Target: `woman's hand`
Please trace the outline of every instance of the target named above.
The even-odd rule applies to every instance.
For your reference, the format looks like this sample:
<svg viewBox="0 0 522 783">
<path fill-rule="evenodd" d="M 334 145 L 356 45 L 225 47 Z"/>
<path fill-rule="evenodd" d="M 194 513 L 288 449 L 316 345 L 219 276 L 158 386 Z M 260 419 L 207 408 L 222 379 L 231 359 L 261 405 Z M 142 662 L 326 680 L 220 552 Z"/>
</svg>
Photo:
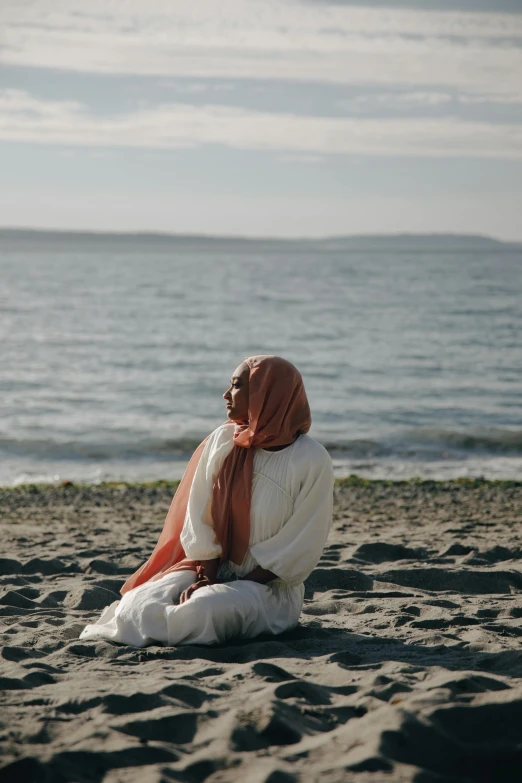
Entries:
<svg viewBox="0 0 522 783">
<path fill-rule="evenodd" d="M 206 587 L 211 585 L 212 583 L 207 577 L 203 577 L 203 578 L 194 583 L 182 592 L 180 596 L 179 603 L 182 604 L 189 600 L 195 591 L 201 588 Z"/>
</svg>

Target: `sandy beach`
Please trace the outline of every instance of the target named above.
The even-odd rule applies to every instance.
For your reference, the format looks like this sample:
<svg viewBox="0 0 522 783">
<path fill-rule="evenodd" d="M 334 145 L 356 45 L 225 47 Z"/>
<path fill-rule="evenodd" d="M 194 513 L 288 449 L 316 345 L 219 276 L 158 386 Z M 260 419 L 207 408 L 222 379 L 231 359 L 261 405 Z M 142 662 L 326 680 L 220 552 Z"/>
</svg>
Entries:
<svg viewBox="0 0 522 783">
<path fill-rule="evenodd" d="M 321 562 L 308 581 L 306 602 L 299 626 L 290 633 L 217 647 L 135 648 L 77 640 L 82 627 L 117 597 L 122 582 L 146 557 L 154 546 L 173 492 L 174 484 L 29 487 L 0 490 L 3 555 L 0 559 L 2 641 L 1 780 L 5 783 L 154 783 L 178 781 L 189 783 L 263 783 L 381 781 L 509 783 L 522 779 L 522 483 L 473 481 L 389 483 L 352 480 L 337 482 L 334 525 Z"/>
</svg>

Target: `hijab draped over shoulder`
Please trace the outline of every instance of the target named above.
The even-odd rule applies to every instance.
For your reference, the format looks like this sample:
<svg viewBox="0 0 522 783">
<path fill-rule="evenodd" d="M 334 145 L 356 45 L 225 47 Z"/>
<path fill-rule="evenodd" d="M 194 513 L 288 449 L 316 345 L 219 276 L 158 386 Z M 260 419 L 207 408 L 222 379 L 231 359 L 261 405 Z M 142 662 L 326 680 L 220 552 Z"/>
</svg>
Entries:
<svg viewBox="0 0 522 783">
<path fill-rule="evenodd" d="M 293 443 L 299 435 L 309 431 L 311 424 L 311 415 L 301 375 L 291 363 L 278 356 L 252 356 L 244 360 L 249 368 L 249 401 L 248 422 L 234 425 L 233 445 L 220 468 L 213 487 L 211 506 L 212 527 L 222 548 L 221 559 L 241 564 L 248 548 L 250 536 L 250 513 L 254 457 L 255 449 L 281 447 Z M 193 478 L 208 438 L 198 446 L 189 463 L 172 501 L 160 538 L 150 558 L 127 581 L 121 589 L 122 594 L 153 578 L 175 570 L 196 570 L 198 562 L 186 558 L 180 540 Z"/>
</svg>

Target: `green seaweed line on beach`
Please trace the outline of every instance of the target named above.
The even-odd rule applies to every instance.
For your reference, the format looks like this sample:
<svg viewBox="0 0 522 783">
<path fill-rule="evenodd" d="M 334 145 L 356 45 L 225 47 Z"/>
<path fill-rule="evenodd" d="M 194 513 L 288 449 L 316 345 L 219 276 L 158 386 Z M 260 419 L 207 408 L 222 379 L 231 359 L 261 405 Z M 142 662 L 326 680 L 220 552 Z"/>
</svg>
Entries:
<svg viewBox="0 0 522 783">
<path fill-rule="evenodd" d="M 353 474 L 346 477 L 335 479 L 335 488 L 340 489 L 351 487 L 405 487 L 434 488 L 467 486 L 471 488 L 478 487 L 513 488 L 522 486 L 522 481 L 514 480 L 475 478 L 464 477 L 446 480 L 438 480 L 414 478 L 404 480 L 376 479 L 364 478 Z M 95 484 L 78 483 L 67 480 L 57 484 L 36 483 L 0 487 L 0 498 L 6 494 L 19 493 L 28 493 L 35 494 L 53 491 L 62 490 L 64 494 L 72 490 L 89 491 L 107 490 L 112 491 L 131 489 L 146 491 L 155 490 L 168 490 L 175 491 L 180 482 L 176 480 L 158 480 L 147 482 L 131 482 L 119 481 L 103 482 Z"/>
</svg>

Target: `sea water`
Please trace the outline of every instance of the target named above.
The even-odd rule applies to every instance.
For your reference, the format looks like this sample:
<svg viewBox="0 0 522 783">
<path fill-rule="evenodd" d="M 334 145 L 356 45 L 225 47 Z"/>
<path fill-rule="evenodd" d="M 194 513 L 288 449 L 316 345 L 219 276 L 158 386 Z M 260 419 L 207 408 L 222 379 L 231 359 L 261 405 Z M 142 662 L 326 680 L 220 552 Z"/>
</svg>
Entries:
<svg viewBox="0 0 522 783">
<path fill-rule="evenodd" d="M 3 233 L 0 237 L 0 301 L 2 417 L 0 427 L 0 484 L 40 481 L 179 478 L 196 443 L 226 419 L 222 395 L 236 366 L 245 356 L 259 353 L 280 354 L 295 363 L 303 374 L 313 416 L 312 435 L 330 450 L 337 473 L 390 478 L 476 476 L 522 479 L 522 251 L 493 243 L 423 240 L 293 242 L 224 240 L 194 238 L 54 236 Z"/>
</svg>

